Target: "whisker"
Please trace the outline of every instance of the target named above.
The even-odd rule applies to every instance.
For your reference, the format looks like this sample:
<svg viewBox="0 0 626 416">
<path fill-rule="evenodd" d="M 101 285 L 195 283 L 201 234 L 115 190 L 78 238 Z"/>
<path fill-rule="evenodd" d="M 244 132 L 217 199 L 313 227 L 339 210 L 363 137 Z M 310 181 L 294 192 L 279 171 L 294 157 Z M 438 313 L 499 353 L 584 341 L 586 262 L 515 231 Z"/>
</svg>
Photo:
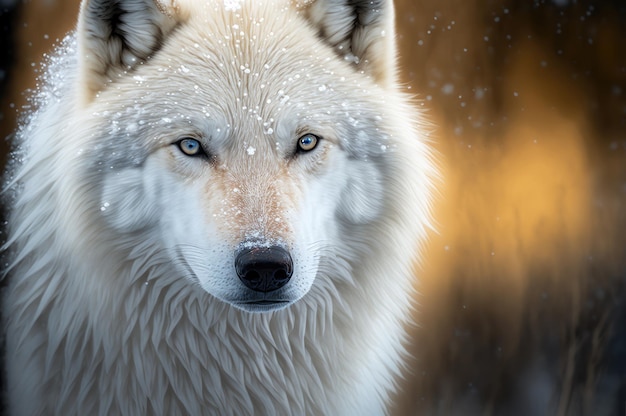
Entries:
<svg viewBox="0 0 626 416">
<path fill-rule="evenodd" d="M 181 245 L 177 245 L 175 250 L 177 255 L 176 260 L 178 261 L 194 280 L 198 280 L 198 278 L 189 264 L 183 253 L 183 249 Z"/>
</svg>

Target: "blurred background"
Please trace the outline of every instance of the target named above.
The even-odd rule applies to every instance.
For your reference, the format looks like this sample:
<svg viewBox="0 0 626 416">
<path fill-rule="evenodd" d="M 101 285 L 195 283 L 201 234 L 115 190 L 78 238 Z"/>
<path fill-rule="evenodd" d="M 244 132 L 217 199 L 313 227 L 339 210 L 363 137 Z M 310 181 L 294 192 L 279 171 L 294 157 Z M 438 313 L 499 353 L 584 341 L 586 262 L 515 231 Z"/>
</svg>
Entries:
<svg viewBox="0 0 626 416">
<path fill-rule="evenodd" d="M 411 359 L 394 401 L 393 415 L 525 415 L 626 415 L 626 1 L 549 0 L 396 0 L 402 82 L 435 124 L 432 138 L 440 156 L 444 179 L 435 211 L 438 225 L 421 265 L 416 267 L 416 287 L 420 293 L 415 314 L 418 325 L 409 327 Z M 0 137 L 7 137 L 15 127 L 16 114 L 25 106 L 24 91 L 33 87 L 42 56 L 76 24 L 78 0 L 0 0 Z M 9 142 L 2 141 L 2 154 L 5 158 Z"/>
</svg>

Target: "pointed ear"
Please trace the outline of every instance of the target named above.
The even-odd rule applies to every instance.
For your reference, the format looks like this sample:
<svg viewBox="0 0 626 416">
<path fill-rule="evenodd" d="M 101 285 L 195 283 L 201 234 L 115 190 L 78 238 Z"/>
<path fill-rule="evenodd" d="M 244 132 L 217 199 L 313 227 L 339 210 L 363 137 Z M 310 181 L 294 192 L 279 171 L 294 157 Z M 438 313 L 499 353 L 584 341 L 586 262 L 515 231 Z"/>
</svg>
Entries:
<svg viewBox="0 0 626 416">
<path fill-rule="evenodd" d="M 180 13 L 174 5 L 156 0 L 83 0 L 80 13 L 77 31 L 79 59 L 79 81 L 86 94 L 85 98 L 87 102 L 111 80 L 113 80 L 125 71 L 131 70 L 140 63 L 146 60 L 160 48 L 165 37 L 181 19 Z"/>
<path fill-rule="evenodd" d="M 396 76 L 395 14 L 392 0 L 296 0 L 301 5 L 308 7 L 307 15 L 312 24 L 318 28 L 321 37 L 327 42 L 334 47 L 339 56 L 355 65 L 358 69 L 374 77 L 377 82 L 388 86 L 394 84 Z"/>
</svg>

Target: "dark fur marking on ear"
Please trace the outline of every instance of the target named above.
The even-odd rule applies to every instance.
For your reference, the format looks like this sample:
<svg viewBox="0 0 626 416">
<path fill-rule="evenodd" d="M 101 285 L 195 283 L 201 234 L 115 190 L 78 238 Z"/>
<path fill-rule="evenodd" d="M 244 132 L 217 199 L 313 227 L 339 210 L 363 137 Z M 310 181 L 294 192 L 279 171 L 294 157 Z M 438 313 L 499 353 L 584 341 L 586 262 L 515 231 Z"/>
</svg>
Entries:
<svg viewBox="0 0 626 416">
<path fill-rule="evenodd" d="M 309 17 L 311 21 L 318 29 L 318 37 L 334 48 L 337 54 L 353 64 L 357 67 L 362 69 L 369 65 L 372 58 L 370 48 L 380 44 L 381 38 L 385 36 L 383 32 L 387 28 L 386 17 L 393 14 L 393 7 L 390 0 L 316 0 L 309 7 Z M 393 39 L 390 28 L 390 39 Z"/>
<path fill-rule="evenodd" d="M 125 72 L 133 70 L 137 65 L 148 60 L 152 55 L 162 47 L 166 35 L 179 23 L 170 16 L 163 13 L 163 7 L 151 0 L 88 0 L 84 6 L 79 29 L 83 31 L 81 42 L 84 48 L 86 59 L 85 70 L 90 89 L 94 92 L 100 89 L 109 82 L 115 79 Z"/>
<path fill-rule="evenodd" d="M 377 23 L 377 22 L 381 17 L 381 12 L 385 5 L 384 6 L 385 0 L 349 0 L 350 7 L 353 7 L 356 12 L 357 20 L 358 24 L 364 26 Z"/>
<path fill-rule="evenodd" d="M 162 43 L 163 35 L 161 28 L 153 23 L 149 25 L 153 33 L 152 44 L 146 45 L 149 49 L 149 53 L 138 49 L 129 39 L 133 36 L 125 27 L 130 27 L 131 22 L 125 22 L 126 17 L 129 21 L 133 19 L 133 13 L 121 7 L 120 3 L 116 1 L 110 1 L 111 7 L 108 8 L 102 7 L 102 14 L 99 16 L 106 25 L 109 31 L 103 39 L 105 42 L 119 41 L 121 45 L 116 61 L 112 61 L 111 64 L 125 65 L 129 66 L 127 62 L 124 62 L 123 53 L 127 51 L 134 55 L 139 60 L 144 60 L 148 58 L 152 52 L 159 49 Z"/>
</svg>

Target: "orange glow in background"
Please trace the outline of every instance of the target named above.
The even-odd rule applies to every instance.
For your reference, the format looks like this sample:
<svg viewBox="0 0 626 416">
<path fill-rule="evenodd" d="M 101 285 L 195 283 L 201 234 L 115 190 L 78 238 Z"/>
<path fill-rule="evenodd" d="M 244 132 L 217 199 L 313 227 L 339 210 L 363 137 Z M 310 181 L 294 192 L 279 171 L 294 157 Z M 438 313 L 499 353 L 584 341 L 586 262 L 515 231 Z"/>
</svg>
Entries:
<svg viewBox="0 0 626 416">
<path fill-rule="evenodd" d="M 626 277 L 626 8 L 617 2 L 483 1 L 454 2 L 448 1 L 401 2 L 398 18 L 402 59 L 408 84 L 422 99 L 438 128 L 436 140 L 444 171 L 444 182 L 436 210 L 439 233 L 434 235 L 420 271 L 418 321 L 410 349 L 415 358 L 396 408 L 398 414 L 453 415 L 617 415 L 626 412 L 624 325 L 624 284 Z"/>
</svg>

